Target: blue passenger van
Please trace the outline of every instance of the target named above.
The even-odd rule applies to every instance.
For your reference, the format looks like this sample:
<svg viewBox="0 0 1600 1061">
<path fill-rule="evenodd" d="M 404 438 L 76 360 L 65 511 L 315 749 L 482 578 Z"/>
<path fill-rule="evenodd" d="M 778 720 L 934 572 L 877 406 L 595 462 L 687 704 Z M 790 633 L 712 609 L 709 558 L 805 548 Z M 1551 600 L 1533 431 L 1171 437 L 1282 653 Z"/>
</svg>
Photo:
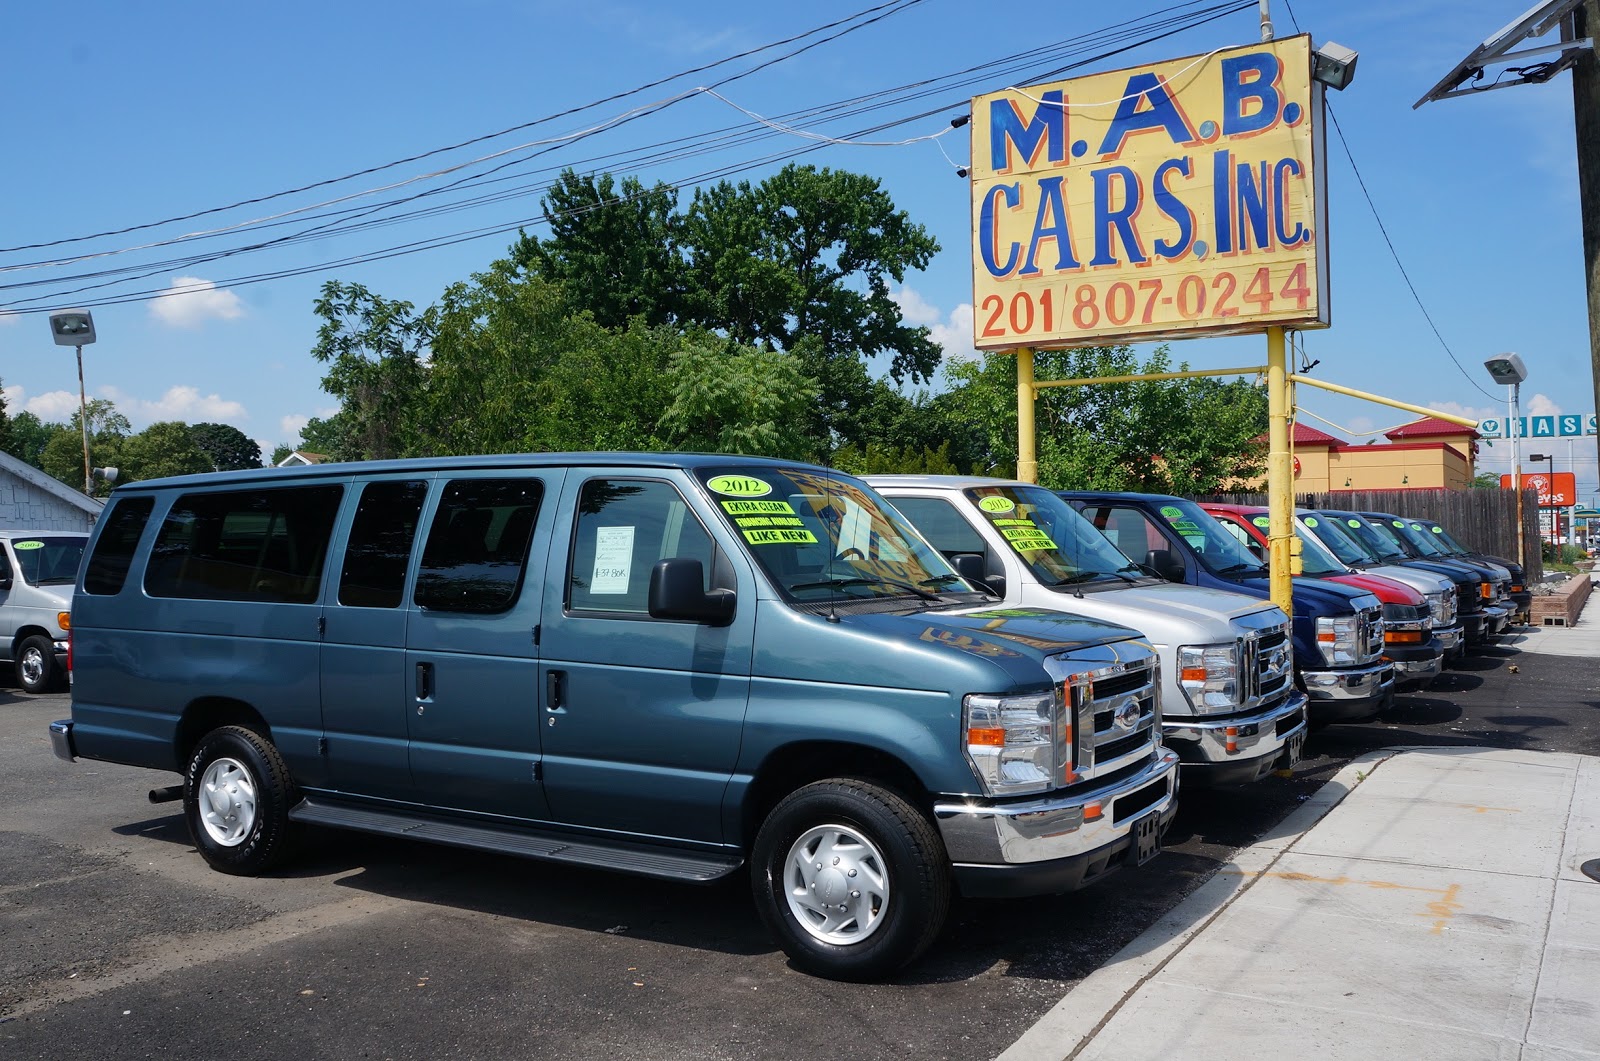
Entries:
<svg viewBox="0 0 1600 1061">
<path fill-rule="evenodd" d="M 177 772 L 183 781 L 151 796 L 181 800 L 196 848 L 220 872 L 255 875 L 282 863 L 302 825 L 355 829 L 683 881 L 707 882 L 748 870 L 764 921 L 799 968 L 843 980 L 880 977 L 915 959 L 937 936 L 952 894 L 999 896 L 1063 892 L 1156 853 L 1176 805 L 1176 756 L 1161 745 L 1158 663 L 1150 645 L 1129 628 L 1035 608 L 1004 608 L 962 579 L 864 483 L 815 466 L 751 458 L 651 454 L 543 454 L 352 464 L 154 480 L 119 487 L 95 529 L 73 602 L 73 717 L 51 725 L 55 753 Z"/>
</svg>

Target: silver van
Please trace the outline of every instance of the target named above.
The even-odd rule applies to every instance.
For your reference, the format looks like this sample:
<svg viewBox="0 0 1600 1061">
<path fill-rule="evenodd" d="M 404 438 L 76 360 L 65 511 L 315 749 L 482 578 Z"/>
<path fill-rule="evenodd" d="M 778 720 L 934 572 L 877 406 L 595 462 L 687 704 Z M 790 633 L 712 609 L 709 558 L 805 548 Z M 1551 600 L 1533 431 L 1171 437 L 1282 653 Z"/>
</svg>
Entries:
<svg viewBox="0 0 1600 1061">
<path fill-rule="evenodd" d="M 43 693 L 65 684 L 71 597 L 88 536 L 83 532 L 0 530 L 0 639 L 16 669 L 16 684 L 29 693 Z"/>
</svg>

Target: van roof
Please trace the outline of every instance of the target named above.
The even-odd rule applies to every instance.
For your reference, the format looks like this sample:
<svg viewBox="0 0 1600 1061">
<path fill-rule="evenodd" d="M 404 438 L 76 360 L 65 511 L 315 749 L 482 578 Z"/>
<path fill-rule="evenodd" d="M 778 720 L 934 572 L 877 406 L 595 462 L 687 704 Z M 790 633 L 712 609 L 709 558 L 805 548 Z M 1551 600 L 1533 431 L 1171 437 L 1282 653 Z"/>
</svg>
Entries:
<svg viewBox="0 0 1600 1061">
<path fill-rule="evenodd" d="M 622 467 L 695 470 L 700 468 L 736 465 L 743 467 L 800 468 L 826 474 L 830 470 L 802 461 L 729 454 L 640 452 L 545 452 L 391 459 L 379 461 L 331 462 L 293 467 L 279 467 L 196 474 L 138 481 L 119 486 L 113 494 L 136 493 L 144 490 L 269 482 L 289 482 L 402 473 L 420 473 L 473 469 L 509 469 L 559 467 Z M 835 469 L 832 474 L 845 478 L 854 478 Z"/>
</svg>

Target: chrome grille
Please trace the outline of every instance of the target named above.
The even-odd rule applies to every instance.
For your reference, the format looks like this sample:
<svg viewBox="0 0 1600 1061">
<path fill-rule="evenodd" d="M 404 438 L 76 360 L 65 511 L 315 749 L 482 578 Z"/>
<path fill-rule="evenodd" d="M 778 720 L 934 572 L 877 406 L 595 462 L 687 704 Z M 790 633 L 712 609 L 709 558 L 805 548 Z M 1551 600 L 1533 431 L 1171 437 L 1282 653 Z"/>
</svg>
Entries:
<svg viewBox="0 0 1600 1061">
<path fill-rule="evenodd" d="M 1368 607 L 1360 610 L 1358 614 L 1360 662 L 1364 664 L 1377 660 L 1382 654 L 1384 646 L 1383 623 L 1381 609 Z"/>
<path fill-rule="evenodd" d="M 1085 674 L 1074 675 L 1067 683 L 1067 705 L 1073 725 L 1061 727 L 1064 769 L 1060 785 L 1099 777 L 1149 754 L 1158 739 L 1160 728 L 1158 659 L 1152 652 Z"/>
<path fill-rule="evenodd" d="M 1247 635 L 1239 639 L 1240 672 L 1243 683 L 1244 706 L 1254 707 L 1271 700 L 1285 692 L 1292 681 L 1293 657 L 1285 625 L 1281 625 Z"/>
</svg>

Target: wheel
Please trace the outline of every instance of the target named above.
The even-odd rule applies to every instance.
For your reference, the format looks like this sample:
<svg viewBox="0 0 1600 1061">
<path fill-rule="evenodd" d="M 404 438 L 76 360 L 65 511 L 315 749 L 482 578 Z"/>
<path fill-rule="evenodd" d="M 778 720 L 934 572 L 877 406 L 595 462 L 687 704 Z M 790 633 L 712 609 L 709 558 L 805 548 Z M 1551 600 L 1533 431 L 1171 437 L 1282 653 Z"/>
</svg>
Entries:
<svg viewBox="0 0 1600 1061">
<path fill-rule="evenodd" d="M 60 679 L 61 669 L 56 662 L 53 641 L 41 635 L 32 635 L 22 640 L 16 661 L 16 673 L 18 684 L 26 692 L 36 694 L 48 692 L 55 688 Z"/>
<path fill-rule="evenodd" d="M 185 774 L 184 812 L 194 845 L 212 868 L 234 875 L 256 875 L 282 861 L 291 846 L 292 828 L 287 816 L 294 789 L 286 766 L 276 748 L 258 733 L 240 726 L 225 726 L 209 732 L 194 749 Z"/>
<path fill-rule="evenodd" d="M 950 905 L 951 883 L 943 843 L 930 820 L 897 793 L 869 781 L 841 778 L 814 783 L 789 794 L 773 809 L 757 833 L 752 862 L 753 886 L 759 913 L 792 961 L 804 971 L 837 980 L 864 981 L 887 975 L 916 959 L 938 935 Z"/>
</svg>

